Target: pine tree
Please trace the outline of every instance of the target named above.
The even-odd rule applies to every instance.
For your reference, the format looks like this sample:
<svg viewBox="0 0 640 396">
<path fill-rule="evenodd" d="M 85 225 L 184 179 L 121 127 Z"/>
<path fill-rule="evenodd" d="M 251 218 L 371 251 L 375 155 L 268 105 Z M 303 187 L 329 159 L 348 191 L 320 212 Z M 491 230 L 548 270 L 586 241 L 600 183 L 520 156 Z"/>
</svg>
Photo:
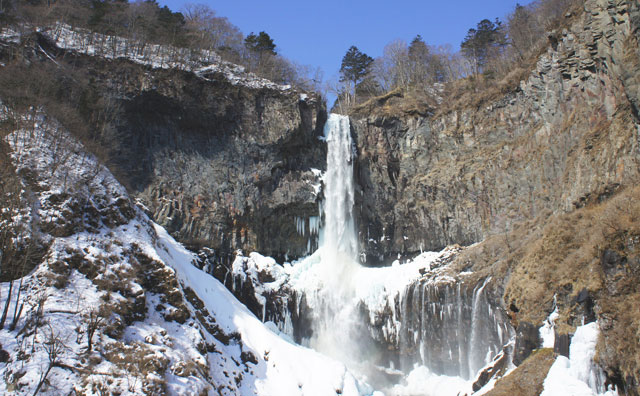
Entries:
<svg viewBox="0 0 640 396">
<path fill-rule="evenodd" d="M 462 53 L 469 59 L 474 62 L 474 68 L 476 73 L 482 71 L 487 63 L 491 56 L 500 51 L 506 46 L 506 37 L 502 26 L 502 22 L 497 19 L 493 23 L 486 18 L 478 23 L 476 29 L 469 29 L 467 35 L 461 45 Z"/>
<path fill-rule="evenodd" d="M 370 71 L 371 64 L 373 63 L 373 58 L 363 53 L 355 46 L 351 46 L 343 58 L 340 70 L 341 76 L 340 82 L 348 81 L 353 83 L 354 87 L 356 87 L 360 81 L 364 79 Z"/>
<path fill-rule="evenodd" d="M 267 54 L 276 55 L 277 53 L 275 50 L 276 46 L 271 38 L 266 32 L 262 31 L 257 35 L 252 32 L 246 37 L 244 42 L 246 47 L 250 50 L 262 54 Z"/>
<path fill-rule="evenodd" d="M 429 50 L 426 44 L 422 38 L 421 35 L 417 35 L 411 42 L 408 49 L 409 56 L 412 61 L 426 63 L 429 55 Z"/>
</svg>

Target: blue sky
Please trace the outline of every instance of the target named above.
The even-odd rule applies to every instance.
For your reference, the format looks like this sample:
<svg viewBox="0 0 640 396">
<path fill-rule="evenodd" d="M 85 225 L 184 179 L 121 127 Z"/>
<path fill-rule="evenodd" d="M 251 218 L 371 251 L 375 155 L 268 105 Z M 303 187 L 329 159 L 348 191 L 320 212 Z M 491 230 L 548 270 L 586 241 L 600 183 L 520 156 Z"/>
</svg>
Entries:
<svg viewBox="0 0 640 396">
<path fill-rule="evenodd" d="M 217 16 L 225 16 L 245 33 L 265 31 L 273 38 L 279 53 L 301 64 L 321 67 L 324 73 L 325 80 L 337 75 L 343 55 L 351 45 L 355 45 L 362 51 L 373 57 L 379 56 L 387 43 L 398 38 L 409 41 L 419 33 L 429 45 L 451 44 L 456 51 L 467 32 L 484 18 L 490 19 L 501 18 L 514 9 L 516 3 L 527 4 L 531 0 L 457 0 L 453 1 L 413 0 L 380 1 L 376 0 L 326 0 L 322 1 L 288 0 L 234 0 L 218 1 L 196 0 L 159 0 L 159 4 L 168 6 L 175 11 L 179 11 L 184 3 L 206 4 L 217 12 Z"/>
</svg>

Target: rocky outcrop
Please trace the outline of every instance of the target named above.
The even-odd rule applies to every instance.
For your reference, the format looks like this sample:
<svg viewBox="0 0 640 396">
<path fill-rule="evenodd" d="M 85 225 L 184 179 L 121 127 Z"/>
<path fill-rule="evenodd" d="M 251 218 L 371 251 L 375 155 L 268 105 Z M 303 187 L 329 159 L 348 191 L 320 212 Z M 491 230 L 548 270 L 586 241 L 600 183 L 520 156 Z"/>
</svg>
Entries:
<svg viewBox="0 0 640 396">
<path fill-rule="evenodd" d="M 39 34 L 37 46 L 61 63 L 76 70 L 73 78 L 86 77 L 87 83 L 79 107 L 88 108 L 83 115 L 102 128 L 93 132 L 110 167 L 141 205 L 145 206 L 149 215 L 182 242 L 194 248 L 206 246 L 215 250 L 219 259 L 230 262 L 236 249 L 259 251 L 282 260 L 307 254 L 310 244 L 309 237 L 300 234 L 296 223 L 317 215 L 319 172 L 311 170 L 324 168 L 327 147 L 318 137 L 322 134 L 326 115 L 324 104 L 319 97 L 288 86 L 277 85 L 243 72 L 239 67 L 232 71 L 243 76 L 233 75 L 228 67 L 202 67 L 194 71 L 152 66 L 152 59 L 145 63 L 138 58 L 133 59 L 85 55 L 95 52 L 88 41 L 64 39 Z M 38 49 L 35 54 L 47 62 Z"/>
<path fill-rule="evenodd" d="M 604 199 L 623 185 L 630 185 L 638 178 L 640 159 L 638 148 L 640 90 L 638 41 L 640 18 L 637 2 L 620 0 L 589 0 L 584 3 L 584 11 L 567 30 L 551 33 L 555 42 L 540 59 L 528 78 L 515 91 L 477 106 L 464 106 L 448 110 L 436 110 L 430 114 L 384 111 L 400 99 L 390 96 L 381 100 L 380 107 L 353 113 L 352 122 L 358 153 L 356 168 L 359 190 L 356 194 L 361 248 L 365 251 L 368 264 L 383 262 L 400 254 L 410 254 L 424 250 L 436 250 L 453 243 L 470 244 L 509 230 L 513 224 L 536 217 L 543 213 L 569 211 L 590 201 Z"/>
</svg>

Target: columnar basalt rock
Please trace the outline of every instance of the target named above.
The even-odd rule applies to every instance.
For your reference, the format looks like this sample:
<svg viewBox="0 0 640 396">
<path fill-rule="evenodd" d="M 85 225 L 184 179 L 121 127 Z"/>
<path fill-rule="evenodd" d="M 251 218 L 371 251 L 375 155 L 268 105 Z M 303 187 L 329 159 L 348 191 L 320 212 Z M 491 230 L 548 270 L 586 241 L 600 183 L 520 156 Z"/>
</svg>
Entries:
<svg viewBox="0 0 640 396">
<path fill-rule="evenodd" d="M 311 169 L 324 169 L 326 146 L 320 139 L 326 116 L 324 104 L 319 97 L 290 88 L 254 87 L 232 83 L 221 73 L 211 72 L 204 78 L 193 73 L 169 69 L 152 69 L 123 60 L 108 60 L 76 54 L 75 64 L 89 69 L 97 90 L 105 97 L 114 98 L 119 114 L 114 128 L 101 132 L 111 166 L 155 221 L 167 228 L 180 241 L 195 248 L 206 246 L 216 250 L 220 259 L 231 261 L 235 250 L 258 251 L 282 259 L 299 257 L 307 252 L 308 238 L 297 233 L 295 219 L 317 216 L 319 174 Z"/>
<path fill-rule="evenodd" d="M 431 114 L 398 111 L 394 114 L 388 112 L 396 98 L 390 97 L 377 108 L 356 111 L 352 116 L 358 152 L 356 176 L 360 191 L 356 194 L 361 247 L 371 265 L 423 250 L 436 250 L 453 243 L 470 244 L 509 229 L 513 223 L 536 217 L 542 213 L 568 211 L 590 200 L 606 197 L 622 185 L 632 184 L 639 174 L 639 105 L 640 101 L 638 36 L 640 15 L 636 1 L 589 0 L 584 3 L 584 11 L 568 29 L 551 33 L 556 41 L 540 58 L 534 70 L 514 91 L 478 107 L 470 106 L 443 111 L 437 109 Z"/>
</svg>

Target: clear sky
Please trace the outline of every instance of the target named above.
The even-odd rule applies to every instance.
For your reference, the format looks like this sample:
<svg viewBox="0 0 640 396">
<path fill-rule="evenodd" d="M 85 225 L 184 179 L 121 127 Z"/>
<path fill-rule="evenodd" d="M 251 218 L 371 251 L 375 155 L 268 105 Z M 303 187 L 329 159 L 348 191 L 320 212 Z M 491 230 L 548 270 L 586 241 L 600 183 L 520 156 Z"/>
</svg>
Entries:
<svg viewBox="0 0 640 396">
<path fill-rule="evenodd" d="M 323 70 L 325 80 L 337 75 L 342 58 L 349 47 L 354 45 L 372 57 L 380 56 L 385 45 L 395 39 L 403 39 L 408 42 L 419 33 L 429 45 L 451 44 L 456 51 L 469 28 L 474 28 L 479 20 L 501 18 L 514 9 L 516 3 L 527 4 L 532 0 L 392 0 L 388 1 L 372 0 L 327 0 L 321 1 L 293 0 L 159 0 L 159 4 L 166 5 L 174 11 L 180 11 L 182 5 L 188 3 L 205 4 L 216 11 L 217 15 L 226 17 L 246 35 L 252 32 L 266 31 L 274 40 L 278 52 L 297 63 L 319 67 Z"/>
</svg>

